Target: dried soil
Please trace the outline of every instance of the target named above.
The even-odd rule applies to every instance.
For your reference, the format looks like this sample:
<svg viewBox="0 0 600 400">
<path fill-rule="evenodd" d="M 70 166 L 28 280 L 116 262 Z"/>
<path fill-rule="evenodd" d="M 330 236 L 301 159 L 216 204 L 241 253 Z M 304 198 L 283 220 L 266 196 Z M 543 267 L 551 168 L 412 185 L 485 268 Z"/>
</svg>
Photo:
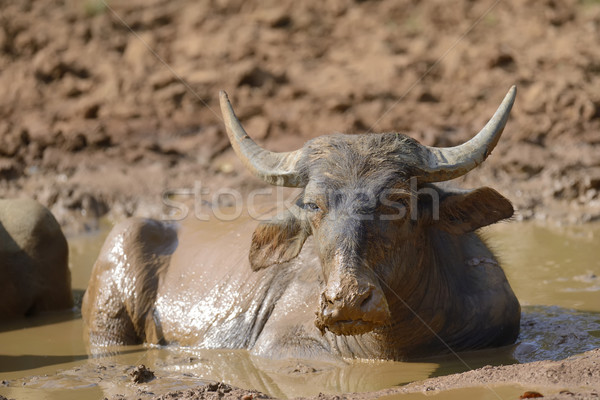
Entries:
<svg viewBox="0 0 600 400">
<path fill-rule="evenodd" d="M 294 149 L 311 137 L 336 131 L 351 133 L 397 131 L 411 135 L 428 145 L 450 146 L 468 139 L 485 124 L 512 83 L 519 87 L 518 99 L 502 141 L 486 163 L 463 179 L 463 186 L 491 185 L 507 195 L 518 208 L 517 218 L 576 223 L 600 218 L 600 46 L 600 4 L 595 0 L 470 2 L 466 0 L 434 1 L 401 0 L 392 2 L 336 0 L 325 3 L 314 1 L 151 1 L 107 2 L 100 0 L 49 0 L 39 1 L 0 2 L 0 88 L 0 197 L 30 196 L 49 207 L 69 232 L 95 228 L 98 218 L 107 215 L 116 220 L 131 215 L 159 216 L 164 209 L 161 195 L 165 189 L 192 188 L 196 180 L 214 191 L 227 185 L 245 192 L 264 185 L 248 175 L 230 151 L 219 113 L 217 91 L 226 89 L 249 133 L 267 148 L 280 151 Z"/>
</svg>

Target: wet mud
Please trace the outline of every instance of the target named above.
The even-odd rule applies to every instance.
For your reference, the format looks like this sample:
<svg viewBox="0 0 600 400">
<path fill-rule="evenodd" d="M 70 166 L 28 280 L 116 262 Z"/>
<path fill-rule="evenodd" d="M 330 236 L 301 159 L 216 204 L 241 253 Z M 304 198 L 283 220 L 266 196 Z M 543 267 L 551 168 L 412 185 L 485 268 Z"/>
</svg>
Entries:
<svg viewBox="0 0 600 400">
<path fill-rule="evenodd" d="M 68 231 L 94 230 L 103 215 L 116 221 L 130 215 L 159 216 L 166 210 L 162 195 L 165 190 L 192 189 L 197 180 L 213 194 L 220 188 L 230 187 L 245 193 L 265 186 L 250 176 L 229 148 L 218 108 L 218 90 L 227 90 L 249 134 L 272 151 L 294 150 L 314 136 L 336 132 L 352 133 L 398 131 L 414 137 L 427 145 L 449 146 L 464 142 L 483 126 L 510 86 L 516 83 L 519 93 L 508 126 L 492 157 L 461 181 L 464 186 L 492 185 L 517 205 L 517 219 L 536 219 L 568 224 L 600 219 L 600 49 L 596 44 L 600 29 L 600 4 L 595 0 L 471 2 L 464 0 L 422 2 L 411 0 L 392 2 L 336 0 L 330 2 L 254 1 L 152 1 L 106 2 L 98 0 L 31 0 L 0 3 L 0 82 L 4 95 L 0 100 L 0 197 L 32 196 L 50 209 Z"/>
<path fill-rule="evenodd" d="M 547 389 L 545 383 L 535 384 L 538 378 L 527 380 L 531 373 L 503 367 L 539 369 L 554 366 L 556 384 L 577 393 L 579 387 L 560 375 L 572 371 L 559 366 L 577 364 L 591 368 L 598 359 L 598 351 L 590 353 L 588 365 L 578 358 L 573 361 L 565 360 L 600 347 L 600 289 L 595 275 L 600 271 L 600 262 L 592 253 L 600 234 L 600 226 L 593 225 L 561 231 L 530 224 L 507 223 L 484 231 L 488 241 L 494 243 L 513 287 L 523 306 L 521 332 L 517 344 L 502 348 L 413 361 L 407 363 L 357 360 L 338 365 L 292 361 L 278 362 L 252 357 L 245 351 L 222 351 L 197 349 L 174 346 L 158 347 L 147 346 L 117 347 L 111 352 L 90 358 L 82 337 L 82 323 L 77 310 L 3 324 L 0 328 L 0 343 L 10 343 L 10 347 L 3 346 L 0 358 L 0 395 L 22 399 L 37 399 L 42 393 L 47 398 L 134 398 L 151 399 L 176 393 L 194 398 L 219 395 L 218 391 L 208 391 L 207 385 L 222 382 L 237 388 L 221 395 L 258 396 L 258 392 L 277 398 L 324 396 L 344 396 L 358 399 L 414 393 L 409 396 L 455 388 L 477 386 L 447 394 L 451 397 L 476 393 L 493 396 L 482 377 L 489 375 L 489 382 L 499 393 L 516 398 L 527 390 L 538 390 L 546 396 L 559 394 L 557 388 Z M 76 291 L 84 287 L 106 231 L 99 235 L 80 235 L 70 239 L 72 266 Z M 151 371 L 155 379 L 134 380 L 141 372 Z M 473 378 L 458 381 L 454 374 L 464 372 Z M 519 239 L 519 234 L 532 239 L 526 243 Z M 412 383 L 434 378 L 431 384 Z"/>
</svg>

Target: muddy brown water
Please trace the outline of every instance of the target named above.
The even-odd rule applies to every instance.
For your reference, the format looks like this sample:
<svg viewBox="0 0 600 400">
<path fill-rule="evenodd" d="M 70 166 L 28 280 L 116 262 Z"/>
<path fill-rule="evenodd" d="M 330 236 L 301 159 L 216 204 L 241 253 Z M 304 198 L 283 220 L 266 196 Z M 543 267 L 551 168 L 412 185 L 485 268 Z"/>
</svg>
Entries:
<svg viewBox="0 0 600 400">
<path fill-rule="evenodd" d="M 277 397 L 311 396 L 320 392 L 329 393 L 373 391 L 431 377 L 467 370 L 489 364 L 504 364 L 550 359 L 558 360 L 600 346 L 600 224 L 560 229 L 521 223 L 507 223 L 486 229 L 483 233 L 501 258 L 511 284 L 523 306 L 522 332 L 516 345 L 498 349 L 452 355 L 413 362 L 352 361 L 338 365 L 320 365 L 294 361 L 274 362 L 250 357 L 246 351 L 221 351 L 185 348 L 136 346 L 116 348 L 104 356 L 89 358 L 82 337 L 82 322 L 78 311 L 54 314 L 0 325 L 0 394 L 17 399 L 96 399 L 119 394 L 142 397 L 196 386 L 211 380 L 225 381 L 239 387 L 258 390 Z M 69 238 L 74 292 L 79 297 L 86 286 L 93 263 L 108 231 L 107 226 L 98 234 Z M 496 387 L 497 394 L 485 388 L 448 391 L 443 398 L 488 398 L 514 398 L 524 390 L 518 386 Z M 131 384 L 130 371 L 137 364 L 145 364 L 156 373 L 157 379 L 142 385 Z M 421 398 L 418 394 L 403 398 Z"/>
</svg>

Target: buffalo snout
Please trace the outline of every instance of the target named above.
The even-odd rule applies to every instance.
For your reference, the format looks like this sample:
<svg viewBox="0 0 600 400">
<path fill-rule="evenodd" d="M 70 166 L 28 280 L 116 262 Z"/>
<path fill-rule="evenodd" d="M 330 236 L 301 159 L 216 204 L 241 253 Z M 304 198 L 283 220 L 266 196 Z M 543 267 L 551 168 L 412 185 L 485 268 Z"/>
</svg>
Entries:
<svg viewBox="0 0 600 400">
<path fill-rule="evenodd" d="M 328 330 L 337 335 L 357 335 L 369 332 L 376 328 L 389 322 L 390 314 L 387 302 L 384 294 L 377 284 L 368 279 L 361 278 L 348 274 L 337 279 L 331 279 L 322 293 L 315 323 L 322 333 Z"/>
</svg>

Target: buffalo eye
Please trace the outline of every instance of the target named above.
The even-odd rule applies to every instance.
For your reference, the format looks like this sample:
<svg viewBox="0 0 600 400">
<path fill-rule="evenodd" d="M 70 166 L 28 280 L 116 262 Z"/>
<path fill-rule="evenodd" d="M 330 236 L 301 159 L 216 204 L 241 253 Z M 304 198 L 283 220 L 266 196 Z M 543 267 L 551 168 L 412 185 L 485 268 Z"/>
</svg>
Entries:
<svg viewBox="0 0 600 400">
<path fill-rule="evenodd" d="M 302 204 L 302 208 L 308 211 L 310 211 L 315 212 L 320 211 L 320 207 L 315 203 L 311 202 L 306 202 Z"/>
</svg>

